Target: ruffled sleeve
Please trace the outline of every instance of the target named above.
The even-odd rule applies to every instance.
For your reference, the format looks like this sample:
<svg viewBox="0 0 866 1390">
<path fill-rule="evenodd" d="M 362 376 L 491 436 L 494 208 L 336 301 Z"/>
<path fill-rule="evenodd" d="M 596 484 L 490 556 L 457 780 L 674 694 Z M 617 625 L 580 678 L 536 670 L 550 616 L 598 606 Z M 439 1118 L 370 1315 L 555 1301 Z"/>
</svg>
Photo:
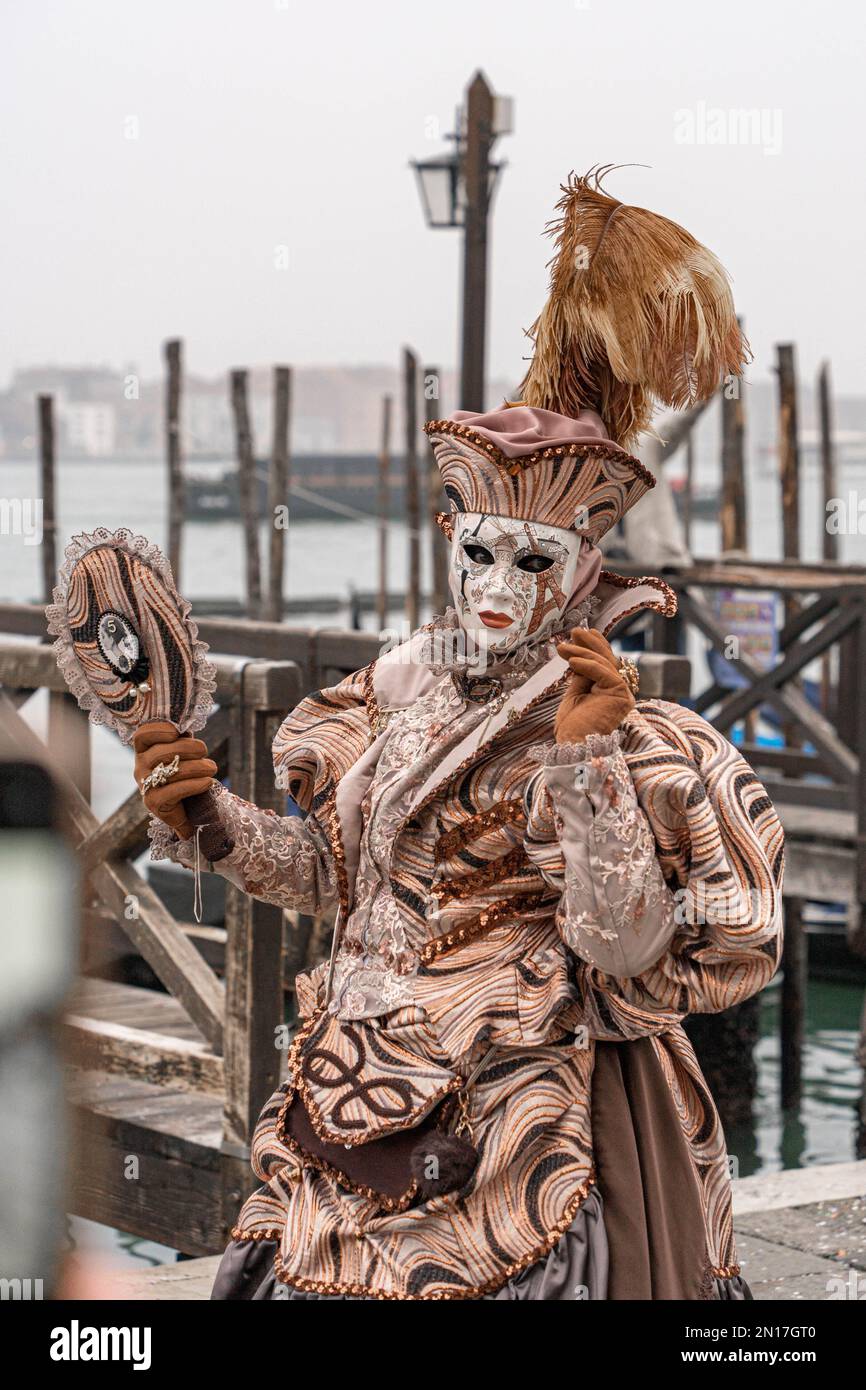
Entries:
<svg viewBox="0 0 866 1390">
<path fill-rule="evenodd" d="M 643 701 L 615 734 L 576 749 L 556 748 L 529 787 L 529 851 L 551 882 L 561 883 L 560 930 L 578 957 L 577 982 L 585 1022 L 595 1037 L 629 1039 L 666 1029 L 691 1012 L 719 1012 L 763 989 L 777 969 L 782 947 L 783 832 L 768 795 L 750 767 L 725 738 L 696 713 L 665 702 Z M 627 968 L 615 964 L 618 951 Z"/>
<path fill-rule="evenodd" d="M 288 792 L 302 809 L 310 813 L 304 818 L 283 816 L 250 803 L 219 785 L 215 787 L 221 822 L 234 843 L 233 851 L 217 863 L 204 865 L 256 898 L 293 911 L 318 912 L 338 898 L 337 872 L 330 842 L 316 811 L 322 815 L 340 780 L 370 745 L 377 713 L 373 691 L 373 665 L 347 676 L 335 686 L 309 694 L 286 716 L 275 737 L 272 750 L 276 786 Z M 195 841 L 184 841 L 154 818 L 151 825 L 151 859 L 169 859 L 191 869 L 195 868 Z"/>
<path fill-rule="evenodd" d="M 535 750 L 543 767 L 531 795 L 525 849 L 549 883 L 561 892 L 557 920 L 561 935 L 574 954 L 591 966 L 620 977 L 634 977 L 651 966 L 668 946 L 675 928 L 675 901 L 662 876 L 651 828 L 639 804 L 621 746 L 620 731 L 605 735 L 590 735 L 585 743 L 574 745 L 544 745 Z"/>
<path fill-rule="evenodd" d="M 220 820 L 234 843 L 232 851 L 219 862 L 202 866 L 222 876 L 253 897 L 288 910 L 317 913 L 337 899 L 337 885 L 334 859 L 327 837 L 315 817 L 280 816 L 273 811 L 255 806 L 217 784 L 215 790 Z M 152 860 L 168 859 L 190 869 L 196 868 L 194 839 L 183 840 L 161 822 L 152 817 L 150 831 Z"/>
</svg>

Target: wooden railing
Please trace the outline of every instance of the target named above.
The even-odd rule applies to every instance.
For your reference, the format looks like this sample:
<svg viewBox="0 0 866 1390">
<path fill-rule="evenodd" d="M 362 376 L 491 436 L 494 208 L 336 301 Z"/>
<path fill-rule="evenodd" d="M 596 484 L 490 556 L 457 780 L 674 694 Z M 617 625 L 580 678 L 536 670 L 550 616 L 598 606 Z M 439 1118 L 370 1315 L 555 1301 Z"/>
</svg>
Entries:
<svg viewBox="0 0 866 1390">
<path fill-rule="evenodd" d="M 773 798 L 784 805 L 848 814 L 857 853 L 856 902 L 866 906 L 866 719 L 862 718 L 866 693 L 866 568 L 829 564 L 819 567 L 797 562 L 697 562 L 687 570 L 665 576 L 678 595 L 677 618 L 653 624 L 652 650 L 677 651 L 687 648 L 686 628 L 694 628 L 742 683 L 736 689 L 711 677 L 703 688 L 691 690 L 694 707 L 725 733 L 744 720 L 747 733 L 740 748 L 762 777 Z M 784 614 L 778 634 L 778 661 L 767 671 L 733 647 L 708 596 L 722 587 L 749 593 L 767 591 L 779 596 Z M 774 710 L 787 737 L 782 747 L 764 747 L 749 737 L 749 717 L 765 706 Z M 807 700 L 801 682 L 808 665 L 835 652 L 835 673 L 822 683 L 820 703 Z M 860 922 L 852 926 L 854 941 L 861 941 Z"/>
</svg>

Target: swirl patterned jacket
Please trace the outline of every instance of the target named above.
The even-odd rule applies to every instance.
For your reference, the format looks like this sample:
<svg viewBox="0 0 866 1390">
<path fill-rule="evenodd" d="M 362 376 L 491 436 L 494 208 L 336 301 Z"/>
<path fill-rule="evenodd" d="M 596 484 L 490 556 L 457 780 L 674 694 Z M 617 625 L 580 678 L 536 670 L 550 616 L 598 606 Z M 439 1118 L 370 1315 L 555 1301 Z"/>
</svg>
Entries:
<svg viewBox="0 0 866 1390">
<path fill-rule="evenodd" d="M 281 818 L 219 789 L 221 812 L 237 844 L 217 869 L 256 898 L 310 912 L 339 901 L 346 922 L 329 1007 L 320 1006 L 323 966 L 297 983 L 302 1023 L 290 1055 L 288 1080 L 261 1113 L 252 1159 L 261 1184 L 242 1209 L 235 1240 L 275 1242 L 276 1278 L 296 1290 L 356 1297 L 459 1298 L 489 1296 L 554 1248 L 597 1182 L 592 1088 L 599 1046 L 642 1040 L 670 1098 L 700 1216 L 701 1288 L 736 1274 L 727 1157 L 717 1114 L 680 1021 L 690 1012 L 721 1011 L 762 989 L 777 968 L 780 951 L 782 832 L 765 790 L 733 747 L 697 714 L 663 701 L 641 701 L 616 732 L 578 746 L 556 746 L 551 730 L 568 669 L 549 644 L 530 666 L 504 672 L 500 690 L 479 704 L 467 697 L 465 681 L 426 662 L 426 635 L 416 636 L 336 687 L 307 697 L 286 719 L 273 745 L 277 778 L 308 815 Z M 461 1098 L 480 1161 L 467 1189 L 419 1203 L 412 1191 L 387 1201 L 322 1164 L 305 1164 L 283 1126 L 287 1102 L 299 1088 L 319 1137 L 350 1147 L 415 1124 L 472 1077 Z M 607 630 L 625 608 L 669 604 L 660 580 L 614 589 L 608 580 L 609 602 L 595 622 Z M 162 828 L 153 851 L 189 864 L 190 849 Z"/>
</svg>

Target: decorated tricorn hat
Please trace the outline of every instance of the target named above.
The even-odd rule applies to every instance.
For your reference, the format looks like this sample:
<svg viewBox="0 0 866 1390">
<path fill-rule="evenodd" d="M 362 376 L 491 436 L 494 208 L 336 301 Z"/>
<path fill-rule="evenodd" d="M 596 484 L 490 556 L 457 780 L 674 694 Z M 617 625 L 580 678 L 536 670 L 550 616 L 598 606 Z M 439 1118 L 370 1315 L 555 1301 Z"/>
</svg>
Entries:
<svg viewBox="0 0 866 1390">
<path fill-rule="evenodd" d="M 602 191 L 601 180 L 611 165 L 579 177 L 572 174 L 562 188 L 557 217 L 546 229 L 555 239 L 548 301 L 528 333 L 535 348 L 518 400 L 486 414 L 463 411 L 425 425 L 452 510 L 535 520 L 581 532 L 595 544 L 655 482 L 650 472 L 629 452 L 659 406 L 681 409 L 710 398 L 726 376 L 739 375 L 751 355 L 737 319 L 727 273 L 715 256 L 682 227 L 645 209 L 624 205 Z"/>
<path fill-rule="evenodd" d="M 455 512 L 492 514 L 537 521 L 567 529 L 577 529 L 595 544 L 654 482 L 652 474 L 622 448 L 607 438 L 601 419 L 593 410 L 581 410 L 573 420 L 552 410 L 519 405 L 479 414 L 460 410 L 448 419 L 427 424 L 446 496 Z"/>
</svg>

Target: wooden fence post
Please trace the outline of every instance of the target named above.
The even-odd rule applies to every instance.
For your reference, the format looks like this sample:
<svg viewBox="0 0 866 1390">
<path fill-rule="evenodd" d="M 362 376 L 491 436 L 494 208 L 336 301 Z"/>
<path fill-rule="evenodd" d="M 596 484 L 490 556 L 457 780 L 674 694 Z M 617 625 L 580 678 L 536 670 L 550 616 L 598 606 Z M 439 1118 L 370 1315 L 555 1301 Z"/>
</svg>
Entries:
<svg viewBox="0 0 866 1390">
<path fill-rule="evenodd" d="M 392 407 L 392 397 L 387 393 L 382 400 L 381 444 L 378 467 L 378 580 L 377 619 L 380 633 L 388 625 L 388 553 L 390 438 Z"/>
<path fill-rule="evenodd" d="M 235 369 L 230 373 L 232 406 L 234 415 L 239 486 L 239 498 L 245 538 L 247 617 L 259 618 L 261 608 L 261 570 L 258 535 L 258 485 L 247 396 L 248 374 L 244 369 Z"/>
<path fill-rule="evenodd" d="M 290 464 L 289 435 L 291 400 L 291 369 L 287 366 L 275 366 L 274 375 L 273 442 L 269 476 L 268 516 L 270 531 L 267 618 L 277 623 L 283 620 L 283 589 L 287 527 L 290 516 L 289 503 Z M 276 515 L 279 507 L 286 508 L 285 517 Z"/>
<path fill-rule="evenodd" d="M 406 517 L 409 536 L 409 554 L 407 596 L 407 615 L 410 631 L 414 631 L 420 624 L 420 497 L 417 449 L 417 358 L 410 349 L 405 348 L 403 354 L 404 375 L 405 473 Z"/>
<path fill-rule="evenodd" d="M 167 370 L 166 401 L 166 451 L 168 475 L 168 557 L 176 585 L 180 587 L 181 542 L 184 511 L 184 487 L 182 469 L 180 427 L 180 413 L 182 382 L 182 340 L 172 339 L 165 343 L 165 355 Z"/>
<path fill-rule="evenodd" d="M 224 1045 L 225 1073 L 224 1141 L 228 1153 L 248 1145 L 261 1106 L 280 1081 L 281 1058 L 276 1030 L 283 1020 L 282 909 L 256 900 L 229 884 L 226 899 L 227 940 L 225 962 L 226 1002 Z M 298 700 L 300 689 L 297 667 L 293 663 L 253 662 L 246 664 L 241 670 L 239 699 L 232 709 L 229 772 L 232 790 L 262 808 L 283 811 L 285 795 L 275 789 L 270 744 L 277 723 Z"/>
</svg>

